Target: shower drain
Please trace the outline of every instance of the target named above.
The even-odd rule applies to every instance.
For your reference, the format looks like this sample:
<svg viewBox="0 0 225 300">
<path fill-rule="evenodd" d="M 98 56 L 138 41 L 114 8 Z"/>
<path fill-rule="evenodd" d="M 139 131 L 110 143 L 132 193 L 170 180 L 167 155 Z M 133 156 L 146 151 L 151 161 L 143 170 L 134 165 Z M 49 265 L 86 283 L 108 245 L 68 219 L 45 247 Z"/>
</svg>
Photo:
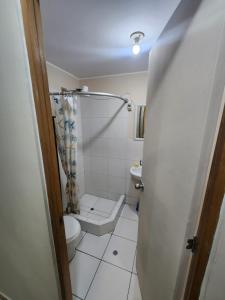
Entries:
<svg viewBox="0 0 225 300">
<path fill-rule="evenodd" d="M 116 250 L 114 250 L 113 253 L 114 256 L 118 255 L 118 251 Z"/>
</svg>

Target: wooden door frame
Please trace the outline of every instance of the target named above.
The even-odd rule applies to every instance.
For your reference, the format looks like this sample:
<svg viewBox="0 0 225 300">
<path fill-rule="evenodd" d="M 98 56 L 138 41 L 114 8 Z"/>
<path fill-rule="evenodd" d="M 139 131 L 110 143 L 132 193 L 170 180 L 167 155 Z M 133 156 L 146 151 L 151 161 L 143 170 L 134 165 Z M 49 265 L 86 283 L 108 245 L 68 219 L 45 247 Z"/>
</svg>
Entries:
<svg viewBox="0 0 225 300">
<path fill-rule="evenodd" d="M 214 153 L 206 190 L 204 201 L 197 232 L 197 249 L 192 258 L 185 291 L 184 300 L 195 300 L 199 299 L 200 292 L 211 250 L 219 218 L 225 191 L 225 108 L 224 106 Z"/>
<path fill-rule="evenodd" d="M 49 97 L 49 89 L 43 43 L 42 24 L 40 12 L 40 4 L 38 0 L 20 0 L 21 4 L 23 21 L 30 68 L 30 72 L 32 84 L 40 140 L 48 197 L 48 202 L 49 206 L 54 243 L 61 291 L 62 300 L 72 300 L 72 293 L 69 269 L 66 240 L 65 235 L 63 217 L 63 210 L 60 186 L 60 180 L 57 159 L 57 152 L 53 127 L 51 107 Z"/>
</svg>

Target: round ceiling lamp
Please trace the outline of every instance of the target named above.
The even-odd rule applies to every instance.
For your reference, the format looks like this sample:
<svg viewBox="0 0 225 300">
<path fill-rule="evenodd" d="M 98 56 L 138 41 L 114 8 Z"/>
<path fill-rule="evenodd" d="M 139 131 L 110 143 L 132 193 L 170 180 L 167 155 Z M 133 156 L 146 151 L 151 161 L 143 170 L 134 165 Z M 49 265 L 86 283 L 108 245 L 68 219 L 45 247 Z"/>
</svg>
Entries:
<svg viewBox="0 0 225 300">
<path fill-rule="evenodd" d="M 141 49 L 140 46 L 140 41 L 144 38 L 145 34 L 144 33 L 140 31 L 135 31 L 137 32 L 133 32 L 130 36 L 130 37 L 133 41 L 133 44 L 132 51 L 134 55 L 138 55 L 139 54 Z"/>
</svg>

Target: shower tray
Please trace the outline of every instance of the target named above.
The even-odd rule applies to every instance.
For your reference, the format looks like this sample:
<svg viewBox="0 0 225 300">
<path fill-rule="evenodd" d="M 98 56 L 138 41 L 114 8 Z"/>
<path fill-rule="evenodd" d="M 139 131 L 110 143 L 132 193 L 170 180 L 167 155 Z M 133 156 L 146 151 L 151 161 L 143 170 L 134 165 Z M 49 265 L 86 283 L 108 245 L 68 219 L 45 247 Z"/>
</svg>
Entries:
<svg viewBox="0 0 225 300">
<path fill-rule="evenodd" d="M 84 194 L 80 200 L 80 215 L 70 214 L 74 217 L 80 222 L 81 228 L 82 230 L 99 236 L 114 231 L 117 221 L 119 217 L 125 201 L 125 195 L 121 195 L 117 201 L 113 201 L 108 199 L 97 197 L 93 195 L 88 194 Z"/>
</svg>

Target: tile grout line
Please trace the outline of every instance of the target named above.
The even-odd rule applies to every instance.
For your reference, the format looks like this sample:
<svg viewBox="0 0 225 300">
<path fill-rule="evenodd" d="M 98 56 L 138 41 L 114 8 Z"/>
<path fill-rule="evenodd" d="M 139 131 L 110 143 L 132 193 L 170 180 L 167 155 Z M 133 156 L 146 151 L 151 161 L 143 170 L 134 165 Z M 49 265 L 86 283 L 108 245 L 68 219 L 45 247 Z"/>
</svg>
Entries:
<svg viewBox="0 0 225 300">
<path fill-rule="evenodd" d="M 127 300 L 129 300 L 129 295 L 131 287 L 132 276 L 134 275 L 134 271 L 133 273 L 134 268 L 134 264 L 137 253 L 137 246 L 136 244 L 136 249 L 133 262 L 132 266 L 132 270 L 129 284 L 127 295 Z M 138 220 L 139 222 L 139 217 Z"/>
<path fill-rule="evenodd" d="M 137 254 L 137 247 L 136 245 L 136 249 L 134 258 L 132 266 L 132 273 L 135 274 L 133 271 L 134 268 L 135 258 Z"/>
<path fill-rule="evenodd" d="M 80 252 L 86 255 L 88 255 L 94 258 L 99 260 L 99 263 L 95 273 L 94 274 L 93 279 L 92 279 L 84 299 L 83 299 L 78 296 L 74 294 L 72 294 L 82 300 L 85 300 L 90 290 L 97 273 L 102 262 L 106 263 L 114 267 L 130 273 L 130 280 L 128 289 L 127 294 L 127 300 L 129 293 L 131 284 L 132 274 L 135 274 L 133 273 L 133 269 L 135 258 L 135 257 L 137 250 L 135 252 L 134 258 L 131 271 L 125 269 L 121 267 L 115 265 L 111 263 L 104 260 L 103 258 L 105 254 L 109 244 L 112 238 L 112 236 L 116 236 L 125 240 L 133 242 L 137 244 L 138 243 L 134 241 L 120 236 L 115 234 L 114 235 L 115 229 L 114 227 L 114 231 L 110 234 L 110 237 L 103 253 L 100 259 L 90 254 L 80 250 L 79 251 L 76 247 L 76 251 Z M 120 214 L 119 218 L 123 218 L 134 222 L 138 222 L 137 221 L 122 217 L 120 212 Z M 79 242 L 78 247 L 85 236 L 87 232 L 85 232 L 85 233 Z M 123 205 L 123 210 L 125 206 L 126 205 Z M 95 206 L 97 202 L 97 200 L 96 199 Z"/>
<path fill-rule="evenodd" d="M 76 248 L 75 249 L 75 254 L 71 261 L 70 260 L 69 265 L 71 263 L 74 258 L 75 260 L 76 252 L 80 250 L 77 250 L 77 248 L 80 244 L 87 232 L 85 232 L 85 233 L 79 242 Z M 78 296 L 72 292 L 72 295 L 76 297 L 81 300 L 84 300 Z"/>
<path fill-rule="evenodd" d="M 85 297 L 84 299 L 82 298 L 81 298 L 75 294 L 71 294 L 82 300 L 85 300 L 93 282 L 95 278 L 97 272 L 100 266 L 101 262 L 107 263 L 108 264 L 114 267 L 127 272 L 131 274 L 129 285 L 127 297 L 128 297 L 129 293 L 130 287 L 132 276 L 132 275 L 136 275 L 137 277 L 137 274 L 133 272 L 133 268 L 135 259 L 135 256 L 132 264 L 132 271 L 130 271 L 114 264 L 103 259 L 103 257 L 105 253 L 109 243 L 111 239 L 111 236 L 104 251 L 101 259 L 100 259 L 97 257 L 83 251 L 79 250 L 76 250 L 79 252 L 89 256 L 98 260 L 99 260 L 99 263 L 93 278 L 91 282 Z M 137 251 L 136 250 L 135 254 L 136 256 Z M 111 235 L 112 237 L 112 234 Z"/>
<path fill-rule="evenodd" d="M 113 266 L 120 269 L 128 272 L 131 273 L 136 274 L 131 271 L 121 267 L 105 260 L 102 258 L 101 259 L 91 254 L 85 252 L 81 250 L 77 250 L 79 249 L 75 250 L 77 251 L 84 254 L 96 259 L 100 261 L 100 262 L 104 262 Z M 107 249 L 108 245 L 108 243 L 106 247 Z M 104 253 L 102 257 L 104 256 L 105 252 Z M 132 266 L 133 268 L 133 264 L 132 262 Z M 135 260 L 135 257 L 134 258 Z"/>
<path fill-rule="evenodd" d="M 104 261 L 102 259 L 105 253 L 111 239 L 112 235 L 112 232 L 109 239 L 109 240 L 106 246 L 102 256 L 101 258 L 98 266 L 92 280 L 88 289 L 86 295 L 84 299 L 85 300 L 91 288 L 93 282 L 96 276 L 98 270 L 102 261 Z"/>
<path fill-rule="evenodd" d="M 127 300 L 128 300 L 130 289 L 131 285 L 132 275 L 134 273 L 131 273 L 129 284 L 127 295 Z"/>
<path fill-rule="evenodd" d="M 128 272 L 132 274 L 132 271 L 130 271 L 126 269 L 114 264 L 103 259 L 102 261 L 105 263 L 110 264 L 110 265 L 120 269 L 124 271 Z"/>
<path fill-rule="evenodd" d="M 100 260 L 102 259 L 98 257 L 88 253 L 82 250 L 77 249 L 78 252 L 85 254 L 91 257 L 96 259 Z"/>
<path fill-rule="evenodd" d="M 92 280 L 91 281 L 91 282 L 84 298 L 84 300 L 85 300 L 87 296 L 93 282 L 96 276 L 96 275 L 101 263 L 101 260 L 99 260 L 99 263 L 95 273 Z"/>
<path fill-rule="evenodd" d="M 120 218 L 124 219 L 138 223 L 138 220 L 134 220 L 130 218 L 122 216 L 120 216 Z"/>
<path fill-rule="evenodd" d="M 112 235 L 119 237 L 128 241 L 130 241 L 137 244 L 137 241 L 132 240 L 124 237 L 117 234 L 112 233 L 114 234 Z"/>
<path fill-rule="evenodd" d="M 72 296 L 74 296 L 80 300 L 85 300 L 76 295 L 72 293 Z"/>
</svg>

